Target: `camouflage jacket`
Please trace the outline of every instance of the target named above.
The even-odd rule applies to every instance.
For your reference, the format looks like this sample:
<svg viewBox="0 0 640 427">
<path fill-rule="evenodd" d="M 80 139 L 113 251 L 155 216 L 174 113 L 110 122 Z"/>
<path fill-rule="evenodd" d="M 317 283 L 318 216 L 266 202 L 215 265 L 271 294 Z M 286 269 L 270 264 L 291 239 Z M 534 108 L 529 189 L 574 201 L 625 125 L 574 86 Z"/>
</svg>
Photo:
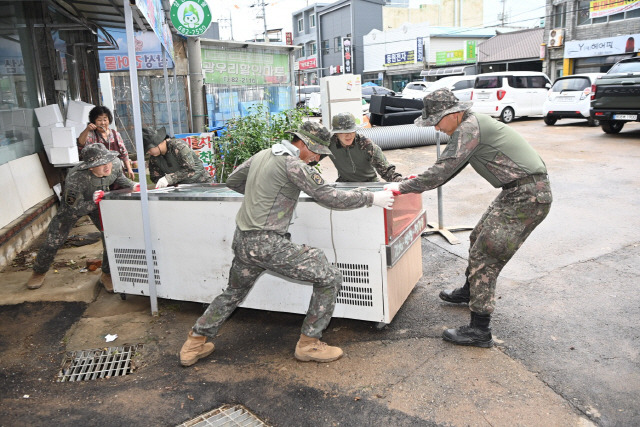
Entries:
<svg viewBox="0 0 640 427">
<path fill-rule="evenodd" d="M 167 151 L 164 155 L 158 156 L 150 156 L 149 163 L 149 168 L 151 180 L 155 183 L 162 177 L 166 177 L 169 185 L 185 184 L 190 183 L 212 183 L 212 178 L 208 171 L 206 171 L 201 160 L 193 150 L 184 142 L 178 139 L 172 138 L 167 141 Z"/>
<path fill-rule="evenodd" d="M 447 143 L 446 148 L 436 163 L 416 178 L 401 182 L 399 190 L 403 193 L 413 192 L 417 193 L 429 190 L 443 185 L 460 172 L 469 162 L 476 171 L 496 188 L 529 175 L 547 172 L 544 162 L 530 145 L 512 128 L 485 115 L 476 113 L 466 112 L 460 124 Z"/>
<path fill-rule="evenodd" d="M 86 215 L 96 210 L 97 206 L 93 200 L 93 195 L 95 191 L 101 190 L 106 192 L 111 190 L 125 188 L 133 188 L 136 183 L 130 180 L 124 175 L 121 161 L 116 160 L 112 162 L 113 166 L 111 174 L 105 177 L 96 177 L 89 169 L 78 169 L 79 165 L 70 170 L 65 181 L 65 186 L 62 198 L 61 209 L 71 209 L 78 217 Z"/>
<path fill-rule="evenodd" d="M 402 181 L 402 175 L 395 171 L 395 166 L 390 164 L 382 152 L 381 148 L 370 140 L 370 139 L 356 133 L 354 141 L 350 146 L 343 146 L 340 142 L 337 135 L 334 134 L 331 138 L 329 147 L 334 156 L 331 160 L 338 171 L 339 177 L 337 181 L 342 182 L 373 182 L 378 181 L 376 171 L 386 182 L 398 181 Z"/>
<path fill-rule="evenodd" d="M 299 193 L 303 191 L 324 207 L 340 209 L 352 209 L 373 205 L 373 193 L 361 190 L 341 191 L 327 184 L 315 169 L 301 161 L 297 156 L 288 154 L 278 155 L 266 148 L 253 156 L 237 168 L 228 178 L 226 183 L 228 187 L 245 195 L 242 205 L 236 218 L 237 227 L 242 231 L 257 230 L 270 230 L 282 234 L 286 233 L 298 201 Z"/>
</svg>

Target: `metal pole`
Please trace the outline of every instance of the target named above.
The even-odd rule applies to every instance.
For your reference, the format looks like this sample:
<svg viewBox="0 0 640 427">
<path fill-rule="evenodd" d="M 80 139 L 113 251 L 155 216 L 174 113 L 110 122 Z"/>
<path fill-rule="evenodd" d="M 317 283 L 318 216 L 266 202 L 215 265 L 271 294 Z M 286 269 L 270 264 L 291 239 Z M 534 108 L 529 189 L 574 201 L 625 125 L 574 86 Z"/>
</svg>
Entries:
<svg viewBox="0 0 640 427">
<path fill-rule="evenodd" d="M 443 211 L 443 205 L 442 188 L 441 186 L 437 188 L 438 224 L 432 223 L 427 224 L 428 229 L 423 232 L 422 237 L 434 233 L 438 233 L 444 237 L 451 245 L 460 244 L 460 242 L 452 233 L 456 231 L 470 230 L 474 227 L 460 226 L 454 227 L 444 228 Z M 440 159 L 440 132 L 436 130 L 436 141 L 437 159 Z"/>
<path fill-rule="evenodd" d="M 180 105 L 178 92 L 177 75 L 177 71 L 176 73 L 177 66 L 174 61 L 173 75 L 174 81 L 174 89 L 176 100 L 177 111 L 178 123 L 178 133 L 183 133 L 182 130 L 182 126 L 180 110 Z"/>
<path fill-rule="evenodd" d="M 138 162 L 142 219 L 147 269 L 151 310 L 153 316 L 158 316 L 158 309 L 155 274 L 155 268 L 153 260 L 151 239 L 150 234 L 150 228 L 146 174 L 146 168 L 144 156 L 144 151 L 142 139 L 142 125 L 141 120 L 138 78 L 137 74 L 136 63 L 135 41 L 133 27 L 133 17 L 130 2 L 124 0 L 124 8 L 129 64 L 129 72 L 131 85 L 132 109 L 134 124 L 134 132 Z"/>
<path fill-rule="evenodd" d="M 187 37 L 187 50 L 189 69 L 190 90 L 191 112 L 193 125 L 192 132 L 196 133 L 200 133 L 204 131 L 204 109 L 202 91 L 204 83 L 202 68 L 200 39 L 197 37 Z"/>
</svg>

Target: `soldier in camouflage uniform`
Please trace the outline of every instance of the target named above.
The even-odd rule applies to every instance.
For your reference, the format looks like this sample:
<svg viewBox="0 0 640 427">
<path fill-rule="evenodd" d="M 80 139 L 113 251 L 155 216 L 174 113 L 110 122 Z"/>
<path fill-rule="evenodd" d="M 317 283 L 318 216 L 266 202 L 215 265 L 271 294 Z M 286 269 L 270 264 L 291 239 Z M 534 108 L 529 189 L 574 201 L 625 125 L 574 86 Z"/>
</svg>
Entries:
<svg viewBox="0 0 640 427">
<path fill-rule="evenodd" d="M 210 183 L 214 180 L 205 168 L 200 158 L 185 142 L 168 136 L 164 127 L 156 129 L 150 128 L 143 128 L 143 142 L 145 153 L 150 154 L 149 165 L 149 171 L 152 182 L 156 183 L 156 188 L 161 188 L 171 185 L 198 183 Z"/>
<path fill-rule="evenodd" d="M 552 195 L 546 167 L 542 159 L 523 137 L 508 126 L 486 115 L 470 112 L 471 102 L 460 102 L 449 89 L 438 89 L 425 97 L 422 117 L 416 119 L 417 126 L 431 126 L 451 136 L 446 148 L 435 164 L 417 177 L 398 184 L 389 184 L 384 187 L 404 193 L 418 193 L 438 187 L 444 184 L 469 164 L 493 186 L 503 189 L 483 215 L 471 234 L 468 265 L 466 272 L 467 279 L 463 287 L 450 291 L 442 291 L 439 298 L 452 303 L 468 303 L 471 311 L 471 321 L 469 326 L 446 330 L 443 334 L 444 339 L 456 344 L 483 347 L 492 347 L 493 343 L 489 322 L 495 305 L 495 288 L 498 274 L 536 227 L 548 214 L 552 200 Z"/>
<path fill-rule="evenodd" d="M 347 112 L 335 115 L 332 120 L 332 135 L 329 147 L 333 155 L 331 159 L 338 172 L 337 182 L 378 182 L 377 172 L 386 182 L 394 182 L 403 180 L 402 175 L 395 171 L 395 166 L 390 164 L 382 152 L 381 148 L 370 140 L 356 133 L 357 129 L 355 118 L 352 114 Z"/>
<path fill-rule="evenodd" d="M 389 209 L 394 200 L 390 191 L 371 192 L 362 190 L 342 191 L 326 184 L 321 176 L 309 163 L 318 161 L 321 155 L 331 155 L 328 148 L 330 135 L 325 128 L 314 122 L 306 122 L 298 129 L 292 131 L 292 142 L 284 140 L 270 148 L 260 151 L 238 167 L 229 177 L 226 184 L 232 189 L 245 195 L 236 218 L 236 229 L 232 246 L 235 256 L 230 270 L 228 285 L 221 295 L 215 298 L 201 317 L 197 320 L 180 352 L 180 361 L 183 366 L 190 366 L 213 351 L 215 345 L 206 342 L 206 337 L 214 338 L 223 323 L 243 300 L 265 269 L 293 279 L 309 282 L 313 285 L 313 292 L 294 355 L 300 361 L 330 362 L 342 356 L 342 350 L 319 340 L 333 313 L 336 297 L 342 282 L 342 275 L 338 268 L 331 266 L 321 250 L 291 242 L 287 231 L 302 190 L 324 206 L 339 209 L 354 209 L 374 204 Z"/>
<path fill-rule="evenodd" d="M 118 152 L 108 151 L 103 144 L 89 144 L 82 151 L 84 161 L 70 170 L 66 178 L 60 206 L 56 214 L 49 225 L 45 241 L 39 250 L 33 268 L 33 273 L 27 283 L 28 289 L 36 289 L 40 288 L 59 248 L 64 244 L 71 230 L 79 219 L 84 215 L 88 215 L 96 227 L 102 232 L 102 226 L 99 214 L 97 193 L 112 190 L 118 188 L 137 188 L 138 184 L 130 180 L 124 175 L 121 161 L 112 161 L 118 157 Z M 108 258 L 103 235 L 102 234 L 103 250 L 102 273 L 100 281 L 108 292 L 113 292 Z"/>
</svg>

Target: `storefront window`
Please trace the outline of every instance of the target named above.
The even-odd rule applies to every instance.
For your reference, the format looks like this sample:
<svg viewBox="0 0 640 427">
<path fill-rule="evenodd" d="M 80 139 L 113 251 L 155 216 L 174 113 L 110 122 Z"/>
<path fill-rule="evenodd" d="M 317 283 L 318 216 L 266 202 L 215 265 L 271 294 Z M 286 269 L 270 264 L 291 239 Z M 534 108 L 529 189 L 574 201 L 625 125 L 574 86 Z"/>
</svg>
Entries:
<svg viewBox="0 0 640 427">
<path fill-rule="evenodd" d="M 5 23 L 2 27 L 0 41 L 0 165 L 21 157 L 35 153 L 36 130 L 37 126 L 33 109 L 38 106 L 36 85 L 33 79 L 34 71 L 32 54 L 33 50 L 30 30 L 24 19 L 23 5 L 27 3 L 17 2 L 3 5 Z"/>
</svg>

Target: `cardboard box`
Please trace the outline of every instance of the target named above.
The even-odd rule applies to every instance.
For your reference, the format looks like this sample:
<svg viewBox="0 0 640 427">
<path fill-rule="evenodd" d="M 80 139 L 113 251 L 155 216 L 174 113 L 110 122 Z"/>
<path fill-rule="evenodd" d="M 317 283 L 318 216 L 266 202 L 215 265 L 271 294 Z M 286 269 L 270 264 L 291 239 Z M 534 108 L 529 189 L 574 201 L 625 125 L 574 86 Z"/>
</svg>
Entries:
<svg viewBox="0 0 640 427">
<path fill-rule="evenodd" d="M 57 148 L 63 148 L 76 147 L 76 135 L 75 128 L 69 127 L 62 127 L 58 128 L 51 128 L 52 143 L 52 147 Z"/>
<path fill-rule="evenodd" d="M 75 122 L 85 123 L 86 124 L 89 120 L 89 112 L 96 106 L 80 101 L 69 101 L 67 112 L 66 119 Z"/>
<path fill-rule="evenodd" d="M 47 147 L 45 146 L 53 147 L 52 130 L 54 128 L 59 128 L 63 127 L 61 123 L 57 123 L 51 126 L 46 126 L 38 127 L 38 131 L 39 133 L 44 146 Z"/>
<path fill-rule="evenodd" d="M 79 162 L 78 150 L 74 147 L 65 148 L 61 148 L 51 147 L 48 154 L 50 162 L 54 165 L 59 164 L 70 164 Z"/>
<path fill-rule="evenodd" d="M 57 104 L 47 105 L 47 106 L 34 109 L 38 120 L 39 126 L 42 127 L 56 125 L 57 123 L 61 124 L 64 122 L 62 114 Z"/>
</svg>

